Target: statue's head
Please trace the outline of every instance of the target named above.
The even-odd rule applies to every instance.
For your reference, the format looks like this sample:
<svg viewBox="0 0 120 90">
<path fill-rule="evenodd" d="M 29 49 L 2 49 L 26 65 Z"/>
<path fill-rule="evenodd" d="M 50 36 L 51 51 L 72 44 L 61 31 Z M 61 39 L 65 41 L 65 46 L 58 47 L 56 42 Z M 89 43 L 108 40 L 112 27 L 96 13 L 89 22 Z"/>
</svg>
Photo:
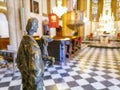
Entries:
<svg viewBox="0 0 120 90">
<path fill-rule="evenodd" d="M 26 25 L 26 30 L 29 35 L 33 35 L 33 33 L 37 31 L 38 25 L 38 20 L 35 18 L 30 18 L 29 20 L 28 18 L 27 27 Z"/>
</svg>

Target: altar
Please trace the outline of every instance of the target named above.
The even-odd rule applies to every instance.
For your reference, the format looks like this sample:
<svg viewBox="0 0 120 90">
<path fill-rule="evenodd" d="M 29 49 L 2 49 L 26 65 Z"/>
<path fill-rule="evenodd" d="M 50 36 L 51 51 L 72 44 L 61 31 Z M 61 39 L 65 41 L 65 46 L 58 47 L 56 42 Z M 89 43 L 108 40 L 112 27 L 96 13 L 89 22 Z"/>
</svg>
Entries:
<svg viewBox="0 0 120 90">
<path fill-rule="evenodd" d="M 103 6 L 103 10 L 99 18 L 99 21 L 97 31 L 96 31 L 98 36 L 100 36 L 100 43 L 103 44 L 107 44 L 108 42 L 109 41 L 115 37 L 116 35 L 115 21 L 114 23 L 115 20 L 114 15 L 111 9 L 111 1 L 108 2 L 104 1 L 103 4 L 104 2 Z"/>
<path fill-rule="evenodd" d="M 100 35 L 100 44 L 105 45 L 110 43 L 110 38 L 112 37 L 108 34 L 102 34 L 104 35 Z"/>
</svg>

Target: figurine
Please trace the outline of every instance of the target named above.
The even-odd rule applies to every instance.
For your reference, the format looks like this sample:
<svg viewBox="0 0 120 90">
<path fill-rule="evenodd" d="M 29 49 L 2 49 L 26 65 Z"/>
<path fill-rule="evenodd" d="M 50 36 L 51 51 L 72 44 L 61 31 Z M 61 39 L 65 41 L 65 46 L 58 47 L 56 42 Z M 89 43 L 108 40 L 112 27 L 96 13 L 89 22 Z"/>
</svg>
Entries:
<svg viewBox="0 0 120 90">
<path fill-rule="evenodd" d="M 35 32 L 37 31 L 38 25 L 38 20 L 35 18 L 30 18 L 27 23 L 26 29 L 27 33 L 27 35 L 24 35 L 22 39 L 18 50 L 16 62 L 17 62 L 17 65 L 21 73 L 23 86 L 23 90 L 43 90 L 43 82 L 44 68 L 44 64 L 43 62 L 40 48 L 38 44 L 34 39 L 32 36 L 34 33 Z"/>
</svg>

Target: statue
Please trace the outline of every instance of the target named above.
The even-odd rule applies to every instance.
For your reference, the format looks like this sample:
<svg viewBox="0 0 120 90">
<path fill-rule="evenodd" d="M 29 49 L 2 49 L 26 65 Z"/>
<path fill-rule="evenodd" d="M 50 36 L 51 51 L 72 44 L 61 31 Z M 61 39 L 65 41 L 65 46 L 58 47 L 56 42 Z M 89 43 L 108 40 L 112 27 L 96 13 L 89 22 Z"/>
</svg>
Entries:
<svg viewBox="0 0 120 90">
<path fill-rule="evenodd" d="M 48 55 L 47 46 L 48 48 L 48 42 L 50 42 L 54 40 L 48 36 L 42 36 L 40 40 L 38 40 L 38 43 L 40 47 L 42 55 L 42 58 L 44 62 L 44 65 L 48 64 L 48 66 L 53 66 L 55 61 L 55 58 L 51 56 Z"/>
<path fill-rule="evenodd" d="M 43 80 L 44 68 L 44 64 L 42 59 L 41 52 L 40 48 L 38 44 L 34 39 L 32 36 L 34 33 L 35 32 L 37 31 L 38 25 L 38 20 L 35 18 L 30 18 L 28 21 L 26 28 L 27 34 L 28 35 L 24 35 L 22 39 L 18 50 L 16 62 L 17 62 L 17 65 L 21 73 L 23 86 L 23 90 L 43 90 Z"/>
</svg>

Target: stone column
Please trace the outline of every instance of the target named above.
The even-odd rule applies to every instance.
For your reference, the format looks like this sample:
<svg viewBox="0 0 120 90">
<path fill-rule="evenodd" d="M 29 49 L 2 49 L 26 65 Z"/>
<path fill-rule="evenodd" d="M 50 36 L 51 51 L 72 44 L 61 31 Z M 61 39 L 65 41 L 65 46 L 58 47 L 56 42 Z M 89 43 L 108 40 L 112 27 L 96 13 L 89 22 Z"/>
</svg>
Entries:
<svg viewBox="0 0 120 90">
<path fill-rule="evenodd" d="M 20 22 L 21 22 L 20 9 L 22 6 L 22 1 L 20 0 L 7 0 L 7 4 L 8 16 L 8 20 L 9 34 L 10 38 L 9 36 L 10 40 L 10 45 L 14 46 L 14 47 L 16 51 L 18 47 L 22 37 L 22 29 L 21 31 L 22 28 Z"/>
<path fill-rule="evenodd" d="M 16 31 L 16 37 L 17 43 L 17 47 L 19 47 L 19 44 L 21 40 L 22 36 L 22 30 L 23 32 L 22 27 L 22 25 L 23 21 L 22 23 L 21 13 L 22 1 L 20 0 L 14 0 L 15 4 L 15 17 Z"/>
<path fill-rule="evenodd" d="M 17 38 L 16 33 L 16 27 L 15 16 L 16 18 L 15 13 L 15 2 L 14 1 L 16 0 L 7 0 L 7 4 L 8 16 L 8 24 L 9 30 L 9 34 L 10 38 L 9 36 L 10 40 L 10 45 L 14 46 L 15 50 L 17 50 L 17 41 L 16 36 Z"/>
<path fill-rule="evenodd" d="M 30 17 L 30 0 L 21 0 L 23 1 L 23 5 L 22 8 L 24 8 L 24 13 L 25 11 L 24 15 L 25 23 L 24 21 L 26 27 L 27 21 Z"/>
<path fill-rule="evenodd" d="M 87 4 L 86 7 L 87 5 L 86 10 L 86 16 L 89 20 L 90 14 L 90 0 L 87 0 Z"/>
</svg>

